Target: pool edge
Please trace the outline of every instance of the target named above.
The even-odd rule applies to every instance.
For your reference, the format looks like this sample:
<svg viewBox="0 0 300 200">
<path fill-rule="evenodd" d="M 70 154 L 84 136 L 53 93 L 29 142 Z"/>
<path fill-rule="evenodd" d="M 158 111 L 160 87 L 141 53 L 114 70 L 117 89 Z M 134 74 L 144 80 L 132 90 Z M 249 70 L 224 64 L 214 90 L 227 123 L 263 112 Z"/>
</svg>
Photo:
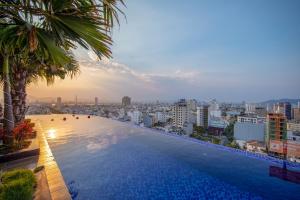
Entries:
<svg viewBox="0 0 300 200">
<path fill-rule="evenodd" d="M 57 164 L 50 148 L 47 141 L 42 128 L 39 122 L 37 120 L 36 125 L 37 135 L 38 135 L 40 147 L 40 153 L 38 161 L 38 166 L 44 166 L 48 185 L 51 196 L 51 199 L 56 200 L 70 200 L 72 199 L 60 170 Z"/>
</svg>

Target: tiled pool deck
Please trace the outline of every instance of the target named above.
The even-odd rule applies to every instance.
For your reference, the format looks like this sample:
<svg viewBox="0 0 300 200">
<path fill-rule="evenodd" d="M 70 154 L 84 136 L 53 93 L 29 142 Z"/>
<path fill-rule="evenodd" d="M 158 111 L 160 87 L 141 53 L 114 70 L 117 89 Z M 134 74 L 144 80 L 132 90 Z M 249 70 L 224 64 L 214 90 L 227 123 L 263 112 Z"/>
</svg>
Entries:
<svg viewBox="0 0 300 200">
<path fill-rule="evenodd" d="M 43 166 L 45 167 L 45 171 L 51 196 L 52 200 L 71 200 L 71 197 L 64 181 L 63 177 L 52 153 L 40 124 L 36 121 L 36 128 L 37 130 L 40 143 L 40 155 L 38 161 L 38 166 L 44 165 Z"/>
</svg>

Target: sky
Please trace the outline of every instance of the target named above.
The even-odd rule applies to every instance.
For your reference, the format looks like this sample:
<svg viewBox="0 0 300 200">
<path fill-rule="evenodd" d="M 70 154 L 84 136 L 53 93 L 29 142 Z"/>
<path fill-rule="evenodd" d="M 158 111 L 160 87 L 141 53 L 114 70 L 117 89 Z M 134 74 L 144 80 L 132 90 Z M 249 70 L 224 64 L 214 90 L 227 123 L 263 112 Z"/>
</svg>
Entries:
<svg viewBox="0 0 300 200">
<path fill-rule="evenodd" d="M 80 75 L 73 79 L 57 80 L 55 84 L 49 87 L 43 82 L 33 84 L 28 88 L 29 98 L 54 97 L 60 96 L 65 100 L 73 100 L 77 94 L 79 99 L 92 99 L 97 96 L 100 102 L 115 101 L 120 101 L 121 97 L 126 95 L 131 96 L 134 101 L 150 101 L 155 100 L 168 101 L 183 98 L 193 98 L 204 101 L 214 98 L 220 101 L 239 102 L 237 101 L 257 102 L 271 99 L 288 98 L 300 98 L 300 1 L 296 0 L 194 0 L 125 0 L 126 6 L 123 10 L 126 14 L 126 20 L 122 16 L 120 27 L 116 27 L 113 32 L 113 59 L 107 59 L 97 60 L 94 53 L 79 48 L 74 52 L 80 64 L 81 71 Z"/>
</svg>

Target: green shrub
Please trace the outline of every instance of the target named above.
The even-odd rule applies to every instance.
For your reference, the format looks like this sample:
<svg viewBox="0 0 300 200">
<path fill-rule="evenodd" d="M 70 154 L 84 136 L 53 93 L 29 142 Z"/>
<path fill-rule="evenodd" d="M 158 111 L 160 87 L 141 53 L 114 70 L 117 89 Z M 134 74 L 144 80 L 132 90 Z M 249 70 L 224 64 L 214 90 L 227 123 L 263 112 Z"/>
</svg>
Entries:
<svg viewBox="0 0 300 200">
<path fill-rule="evenodd" d="M 0 199 L 7 200 L 17 200 L 21 199 L 24 200 L 28 200 L 32 199 L 32 196 L 34 191 L 34 187 L 36 183 L 36 180 L 34 175 L 32 171 L 23 169 L 19 170 L 15 170 L 4 173 L 2 177 L 1 178 L 2 185 L 0 191 Z"/>
</svg>

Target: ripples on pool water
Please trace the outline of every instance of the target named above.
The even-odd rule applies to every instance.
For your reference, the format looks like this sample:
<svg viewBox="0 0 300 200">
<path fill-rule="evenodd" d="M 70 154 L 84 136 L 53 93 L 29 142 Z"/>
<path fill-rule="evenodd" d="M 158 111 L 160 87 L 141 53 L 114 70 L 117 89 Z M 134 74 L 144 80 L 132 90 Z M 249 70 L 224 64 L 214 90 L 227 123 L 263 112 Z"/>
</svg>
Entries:
<svg viewBox="0 0 300 200">
<path fill-rule="evenodd" d="M 76 195 L 75 199 L 89 199 L 93 200 L 106 199 L 224 199 L 300 199 L 300 185 L 270 176 L 270 166 L 274 166 L 274 164 L 264 161 L 246 157 L 242 155 L 217 149 L 192 142 L 187 140 L 166 135 L 147 129 L 138 128 L 128 124 L 98 117 L 79 116 L 79 120 L 70 115 L 49 115 L 47 116 L 33 116 L 32 118 L 39 121 L 47 137 L 49 144 L 66 182 L 69 183 L 70 188 Z M 67 120 L 63 121 L 64 116 Z"/>
</svg>

